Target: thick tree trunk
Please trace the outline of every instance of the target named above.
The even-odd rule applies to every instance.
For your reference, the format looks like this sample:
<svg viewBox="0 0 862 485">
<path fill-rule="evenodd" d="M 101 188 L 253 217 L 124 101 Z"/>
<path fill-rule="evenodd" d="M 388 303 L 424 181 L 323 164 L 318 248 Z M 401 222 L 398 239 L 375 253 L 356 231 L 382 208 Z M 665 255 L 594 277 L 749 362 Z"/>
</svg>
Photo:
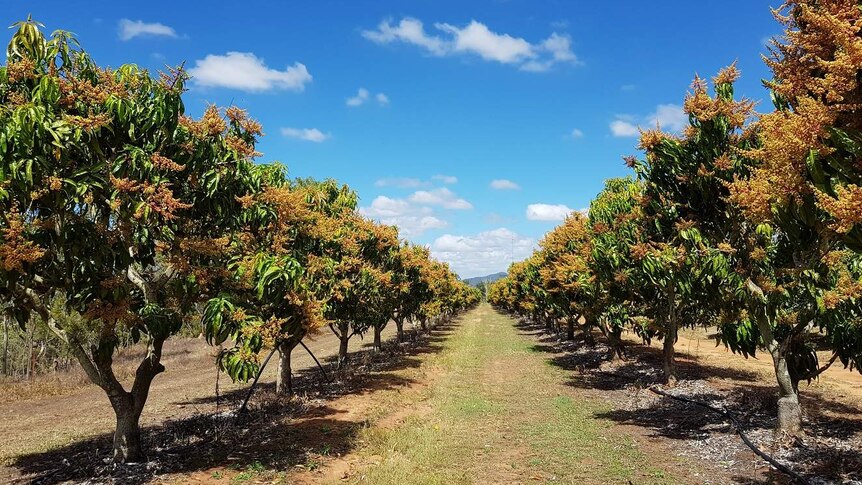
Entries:
<svg viewBox="0 0 862 485">
<path fill-rule="evenodd" d="M 420 321 L 421 328 L 423 332 L 427 331 L 428 329 L 428 325 L 427 318 L 421 318 Z"/>
<path fill-rule="evenodd" d="M 574 318 L 568 318 L 566 322 L 567 326 L 567 340 L 573 341 L 574 340 L 575 326 Z"/>
<path fill-rule="evenodd" d="M 125 391 L 110 370 L 110 360 L 97 362 L 102 375 L 108 377 L 107 381 L 102 383 L 111 403 L 116 419 L 116 426 L 113 445 L 113 462 L 120 463 L 139 462 L 145 460 L 141 439 L 139 420 L 148 397 L 152 381 L 154 377 L 165 370 L 164 366 L 160 363 L 162 340 L 153 343 L 148 355 L 137 368 L 134 382 L 130 391 Z"/>
<path fill-rule="evenodd" d="M 276 393 L 289 396 L 293 396 L 291 361 L 291 354 L 293 349 L 298 345 L 298 341 L 291 339 L 282 343 L 279 347 L 279 361 L 277 373 L 276 388 Z"/>
<path fill-rule="evenodd" d="M 113 442 L 113 462 L 118 463 L 130 463 L 145 461 L 141 440 L 141 435 L 139 422 L 144 403 L 136 403 L 132 393 L 124 393 L 110 398 L 116 417 L 116 427 Z"/>
<path fill-rule="evenodd" d="M 381 327 L 375 325 L 373 329 L 374 336 L 373 347 L 373 352 L 378 352 L 382 350 L 381 331 Z"/>
<path fill-rule="evenodd" d="M 795 435 L 801 431 L 802 427 L 801 416 L 802 418 L 802 411 L 798 395 L 798 388 L 794 383 L 789 371 L 785 354 L 778 347 L 771 352 L 773 359 L 775 372 L 779 389 L 778 407 L 777 405 L 778 418 L 776 431 Z"/>
<path fill-rule="evenodd" d="M 670 321 L 667 325 L 663 343 L 663 374 L 666 385 L 675 385 L 677 381 L 677 368 L 675 360 L 675 343 L 677 339 L 678 330 L 676 322 Z"/>
</svg>

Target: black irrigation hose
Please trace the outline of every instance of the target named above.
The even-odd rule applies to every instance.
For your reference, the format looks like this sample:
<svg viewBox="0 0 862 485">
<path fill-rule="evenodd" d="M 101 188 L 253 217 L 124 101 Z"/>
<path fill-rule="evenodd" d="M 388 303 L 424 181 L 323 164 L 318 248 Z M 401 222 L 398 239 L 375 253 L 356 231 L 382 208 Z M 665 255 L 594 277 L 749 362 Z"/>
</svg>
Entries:
<svg viewBox="0 0 862 485">
<path fill-rule="evenodd" d="M 329 383 L 331 382 L 326 372 L 323 367 L 319 361 L 309 348 L 308 348 L 304 342 L 300 341 L 299 343 L 308 353 L 312 357 L 314 361 L 317 365 L 326 382 Z"/>
<path fill-rule="evenodd" d="M 278 349 L 275 345 L 272 350 L 268 355 L 261 366 L 252 383 L 248 390 L 245 398 L 242 404 L 237 412 L 237 418 L 244 414 L 247 410 L 247 406 L 249 401 L 257 386 L 259 380 L 266 366 L 271 358 Z"/>
<path fill-rule="evenodd" d="M 790 476 L 794 481 L 804 485 L 809 485 L 808 480 L 768 455 L 751 442 L 747 435 L 742 431 L 742 427 L 738 420 L 728 412 L 703 402 L 671 394 L 652 386 L 646 388 L 656 394 L 676 400 L 681 402 L 694 404 L 715 412 L 722 416 L 732 423 L 737 433 L 745 444 L 758 456 L 769 463 L 776 469 Z"/>
</svg>

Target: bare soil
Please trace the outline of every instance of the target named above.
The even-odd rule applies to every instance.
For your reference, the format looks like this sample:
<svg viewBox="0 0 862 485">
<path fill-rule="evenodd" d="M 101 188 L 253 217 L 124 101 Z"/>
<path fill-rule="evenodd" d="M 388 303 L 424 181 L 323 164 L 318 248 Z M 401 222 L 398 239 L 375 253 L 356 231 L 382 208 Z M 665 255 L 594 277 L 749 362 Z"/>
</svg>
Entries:
<svg viewBox="0 0 862 485">
<path fill-rule="evenodd" d="M 608 361 L 606 346 L 570 342 L 526 322 L 516 323 L 483 307 L 466 325 L 459 321 L 399 346 L 389 341 L 380 355 L 358 350 L 367 342 L 354 341 L 351 367 L 339 372 L 330 367 L 339 342 L 326 332 L 309 344 L 314 353 L 327 363 L 330 382 L 324 383 L 301 347 L 294 352 L 298 398 L 288 401 L 273 395 L 274 366 L 265 375 L 265 383 L 246 417 L 232 414 L 246 387 L 219 379 L 220 399 L 215 399 L 214 351 L 198 339 L 175 339 L 166 347 L 166 373 L 157 377 L 143 419 L 151 463 L 114 468 L 108 464 L 113 416 L 104 394 L 98 388 L 67 388 L 64 393 L 1 403 L 0 452 L 7 466 L 0 468 L 0 482 L 37 483 L 407 483 L 699 483 L 790 483 L 742 444 L 734 429 L 719 415 L 653 394 L 646 389 L 660 381 L 660 348 L 628 339 L 628 359 Z M 813 383 L 801 385 L 806 434 L 794 439 L 774 435 L 775 389 L 769 356 L 746 360 L 717 346 L 704 331 L 683 331 L 677 346 L 681 380 L 671 393 L 713 404 L 735 415 L 756 445 L 815 483 L 862 484 L 862 375 L 834 366 Z"/>
</svg>

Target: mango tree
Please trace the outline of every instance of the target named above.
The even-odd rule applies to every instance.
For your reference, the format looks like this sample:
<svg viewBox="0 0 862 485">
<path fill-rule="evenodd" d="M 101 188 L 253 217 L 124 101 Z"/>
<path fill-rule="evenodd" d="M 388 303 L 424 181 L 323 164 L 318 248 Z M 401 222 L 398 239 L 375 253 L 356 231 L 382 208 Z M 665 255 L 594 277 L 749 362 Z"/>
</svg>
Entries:
<svg viewBox="0 0 862 485">
<path fill-rule="evenodd" d="M 114 70 L 98 67 L 67 32 L 58 31 L 46 40 L 35 21 L 20 22 L 7 51 L 7 65 L 0 68 L 0 278 L 0 286 L 21 323 L 35 312 L 68 346 L 90 380 L 106 392 L 117 418 L 113 458 L 119 462 L 143 460 L 139 422 L 154 377 L 165 370 L 161 362 L 163 342 L 178 330 L 195 304 L 225 277 L 224 267 L 212 264 L 233 240 L 235 230 L 241 226 L 242 198 L 260 188 L 259 171 L 251 160 L 260 126 L 235 108 L 222 112 L 210 106 L 199 121 L 185 115 L 181 97 L 187 77 L 181 68 L 155 79 L 135 65 L 124 65 Z M 124 334 L 147 349 L 129 390 L 114 375 L 112 358 Z M 85 325 L 68 326 L 54 318 L 48 306 L 62 295 L 67 311 L 81 313 Z"/>
<path fill-rule="evenodd" d="M 860 29 L 862 14 L 856 1 L 831 2 L 802 0 L 788 1 L 776 15 L 786 28 L 784 41 L 774 41 L 767 63 L 775 78 L 768 83 L 776 110 L 761 117 L 757 123 L 760 145 L 746 154 L 757 161 L 751 175 L 734 181 L 729 199 L 741 208 L 748 224 L 756 229 L 758 238 L 739 255 L 752 263 L 744 281 L 748 315 L 772 359 L 779 388 L 778 429 L 794 434 L 801 428 L 801 410 L 798 397 L 798 383 L 822 372 L 814 351 L 813 334 L 822 334 L 834 353 L 830 363 L 839 358 L 845 366 L 856 367 L 862 352 L 862 331 L 857 323 L 862 285 L 859 279 L 859 253 L 862 248 L 862 210 L 862 169 L 858 166 L 862 128 L 857 108 L 862 98 L 858 75 L 862 66 Z"/>
<path fill-rule="evenodd" d="M 234 346 L 219 352 L 218 365 L 236 381 L 245 382 L 261 373 L 259 354 L 265 347 L 280 353 L 275 392 L 282 394 L 292 394 L 291 352 L 309 334 L 325 325 L 324 315 L 326 303 L 330 296 L 328 268 L 332 263 L 325 254 L 340 223 L 340 215 L 355 210 L 356 195 L 345 186 L 339 187 L 334 181 L 318 182 L 303 180 L 289 184 L 281 174 L 269 179 L 266 189 L 246 201 L 248 208 L 245 231 L 226 256 L 225 264 L 232 272 L 231 284 L 224 287 L 220 295 L 208 302 L 203 315 L 204 333 L 211 344 L 220 345 L 229 338 Z"/>
<path fill-rule="evenodd" d="M 629 178 L 607 179 L 604 188 L 590 204 L 589 217 L 589 228 L 592 235 L 591 252 L 588 262 L 589 270 L 593 276 L 589 292 L 584 294 L 585 300 L 584 314 L 587 327 L 597 326 L 608 341 L 610 358 L 625 356 L 621 336 L 623 329 L 631 323 L 631 313 L 638 313 L 637 306 L 642 305 L 635 290 L 633 276 L 637 270 L 636 254 L 632 254 L 631 248 L 641 240 L 641 201 L 642 185 Z"/>
<path fill-rule="evenodd" d="M 398 342 L 404 342 L 404 321 L 415 318 L 419 315 L 421 305 L 432 298 L 430 285 L 422 276 L 423 265 L 429 260 L 430 256 L 429 250 L 421 246 L 406 243 L 402 243 L 397 256 L 398 268 L 395 274 L 395 283 L 397 287 L 396 307 L 393 319 L 396 325 Z"/>
<path fill-rule="evenodd" d="M 739 73 L 732 65 L 720 73 L 714 80 L 716 97 L 709 96 L 704 81 L 696 79 L 684 105 L 690 123 L 681 137 L 656 130 L 642 132 L 640 146 L 647 154 L 644 161 L 629 159 L 643 185 L 643 196 L 641 241 L 631 248 L 632 255 L 639 261 L 637 289 L 652 324 L 644 334 L 648 338 L 655 334 L 663 339 L 663 370 L 666 382 L 676 381 L 676 370 L 674 346 L 680 326 L 706 326 L 716 323 L 724 310 L 722 296 L 718 289 L 733 280 L 727 259 L 727 241 L 728 219 L 734 217 L 726 202 L 727 186 L 735 176 L 743 175 L 744 165 L 729 158 L 750 145 L 751 133 L 742 133 L 753 107 L 753 102 L 733 99 L 733 83 Z"/>
<path fill-rule="evenodd" d="M 540 243 L 543 260 L 539 270 L 546 293 L 549 307 L 553 309 L 554 313 L 564 320 L 566 325 L 566 338 L 574 341 L 574 331 L 578 321 L 584 313 L 588 302 L 592 277 L 588 264 L 591 250 L 591 236 L 586 217 L 579 213 L 574 213 L 566 218 L 562 224 L 547 234 Z M 589 339 L 585 331 L 585 341 Z"/>
</svg>

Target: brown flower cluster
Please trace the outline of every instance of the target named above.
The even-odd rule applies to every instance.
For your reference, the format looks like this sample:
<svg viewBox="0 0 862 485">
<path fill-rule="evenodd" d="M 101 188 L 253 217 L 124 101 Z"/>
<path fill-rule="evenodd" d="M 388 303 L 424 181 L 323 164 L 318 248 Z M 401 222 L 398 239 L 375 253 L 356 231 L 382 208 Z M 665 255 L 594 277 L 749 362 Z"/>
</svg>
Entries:
<svg viewBox="0 0 862 485">
<path fill-rule="evenodd" d="M 29 79 L 35 78 L 35 71 L 36 67 L 34 61 L 27 57 L 23 57 L 15 62 L 9 62 L 7 66 L 7 76 L 10 83 L 15 83 Z"/>
<path fill-rule="evenodd" d="M 836 197 L 834 198 L 823 192 L 815 189 L 815 193 L 818 206 L 829 214 L 835 221 L 829 226 L 838 233 L 846 233 L 850 231 L 854 225 L 862 221 L 862 187 L 856 185 L 836 186 L 835 189 Z"/>
<path fill-rule="evenodd" d="M 44 256 L 45 251 L 27 238 L 26 225 L 20 212 L 14 205 L 5 217 L 7 226 L 1 230 L 2 234 L 0 241 L 0 260 L 5 271 L 12 271 L 23 272 L 25 264 L 31 264 L 36 262 Z"/>
<path fill-rule="evenodd" d="M 164 170 L 179 172 L 185 170 L 185 166 L 177 163 L 170 159 L 161 155 L 160 153 L 156 152 L 151 156 L 151 160 L 153 164 L 157 169 Z"/>
</svg>

